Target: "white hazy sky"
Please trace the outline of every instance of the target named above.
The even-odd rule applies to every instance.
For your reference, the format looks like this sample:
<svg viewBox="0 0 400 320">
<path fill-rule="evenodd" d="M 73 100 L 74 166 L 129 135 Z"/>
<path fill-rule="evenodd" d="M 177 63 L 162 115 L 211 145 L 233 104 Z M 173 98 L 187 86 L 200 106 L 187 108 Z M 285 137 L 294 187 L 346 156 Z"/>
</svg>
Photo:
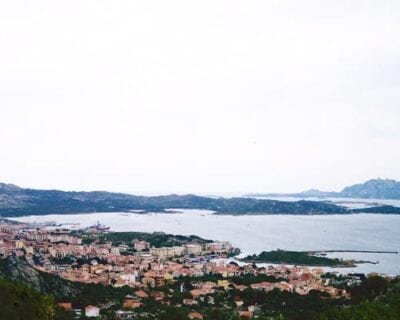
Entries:
<svg viewBox="0 0 400 320">
<path fill-rule="evenodd" d="M 200 193 L 298 191 L 312 187 L 337 191 L 346 185 L 377 177 L 400 179 L 400 1 L 345 0 L 341 1 L 217 1 L 117 1 L 42 1 L 0 0 L 0 181 L 28 187 L 85 190 L 101 189 L 141 193 L 196 192 Z"/>
</svg>

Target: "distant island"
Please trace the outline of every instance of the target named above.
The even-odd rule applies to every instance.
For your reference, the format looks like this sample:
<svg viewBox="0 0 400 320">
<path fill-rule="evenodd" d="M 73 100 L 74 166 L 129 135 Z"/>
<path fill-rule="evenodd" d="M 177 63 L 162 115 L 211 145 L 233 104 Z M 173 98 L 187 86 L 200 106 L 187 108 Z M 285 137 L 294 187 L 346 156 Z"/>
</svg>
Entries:
<svg viewBox="0 0 400 320">
<path fill-rule="evenodd" d="M 168 209 L 195 209 L 210 210 L 217 214 L 244 215 L 285 214 L 306 215 L 329 214 L 371 213 L 394 214 L 400 214 L 400 208 L 392 206 L 377 206 L 364 209 L 350 209 L 333 203 L 320 201 L 283 201 L 267 199 L 259 199 L 247 197 L 219 198 L 194 195 L 178 195 L 174 194 L 162 196 L 141 196 L 119 193 L 114 193 L 102 191 L 82 192 L 51 190 L 40 190 L 24 188 L 9 184 L 0 183 L 0 217 L 13 217 L 31 215 L 88 213 L 99 212 L 133 212 L 137 213 L 160 212 L 172 212 Z"/>
<path fill-rule="evenodd" d="M 377 178 L 369 180 L 367 182 L 346 187 L 342 191 L 338 192 L 321 191 L 316 189 L 312 189 L 298 193 L 290 193 L 286 194 L 278 193 L 264 193 L 248 194 L 248 196 L 265 197 L 284 197 L 307 198 L 311 197 L 314 198 L 324 198 L 328 197 L 333 198 L 347 198 L 370 199 L 400 200 L 400 182 L 394 180 Z"/>
</svg>

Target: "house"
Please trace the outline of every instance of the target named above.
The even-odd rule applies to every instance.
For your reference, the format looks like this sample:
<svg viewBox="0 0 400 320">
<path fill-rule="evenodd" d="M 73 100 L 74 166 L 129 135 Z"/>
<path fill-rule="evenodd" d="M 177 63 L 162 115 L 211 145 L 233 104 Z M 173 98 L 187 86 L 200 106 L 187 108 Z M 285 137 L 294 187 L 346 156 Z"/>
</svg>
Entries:
<svg viewBox="0 0 400 320">
<path fill-rule="evenodd" d="M 227 289 L 229 285 L 230 284 L 228 280 L 218 280 L 217 282 L 217 286 L 220 287 L 224 287 L 222 288 Z"/>
<path fill-rule="evenodd" d="M 197 320 L 201 320 L 203 319 L 203 315 L 200 313 L 196 312 L 192 312 L 188 314 L 188 316 L 190 319 Z"/>
<path fill-rule="evenodd" d="M 249 287 L 245 285 L 235 285 L 235 288 L 240 291 L 243 291 Z"/>
<path fill-rule="evenodd" d="M 59 307 L 64 309 L 65 310 L 69 311 L 72 310 L 72 304 L 68 302 L 62 302 L 58 303 L 58 305 Z"/>
<path fill-rule="evenodd" d="M 135 292 L 135 295 L 140 298 L 147 298 L 148 296 L 148 295 L 145 291 L 141 290 L 139 290 Z"/>
<path fill-rule="evenodd" d="M 235 303 L 237 307 L 239 307 L 243 306 L 244 303 L 243 300 L 235 299 Z"/>
<path fill-rule="evenodd" d="M 163 292 L 159 291 L 152 291 L 150 295 L 151 297 L 157 301 L 160 301 L 164 299 L 165 295 Z"/>
<path fill-rule="evenodd" d="M 148 251 L 150 248 L 150 243 L 145 241 L 135 240 L 134 243 L 134 248 L 135 250 L 140 252 L 143 251 Z"/>
<path fill-rule="evenodd" d="M 130 297 L 126 297 L 123 302 L 123 308 L 130 309 L 134 309 L 138 308 L 142 306 L 142 304 L 139 299 L 137 299 Z"/>
<path fill-rule="evenodd" d="M 154 278 L 149 277 L 145 277 L 142 279 L 142 283 L 146 286 L 153 288 L 156 286 L 156 282 Z"/>
<path fill-rule="evenodd" d="M 85 307 L 85 316 L 88 317 L 99 317 L 100 313 L 100 309 L 99 308 L 94 306 L 89 305 Z"/>
<path fill-rule="evenodd" d="M 184 298 L 186 299 L 183 299 L 183 304 L 186 305 L 195 305 L 199 303 L 195 300 L 191 299 Z"/>
<path fill-rule="evenodd" d="M 239 311 L 239 314 L 240 318 L 251 318 L 253 317 L 253 313 L 249 311 Z"/>
</svg>

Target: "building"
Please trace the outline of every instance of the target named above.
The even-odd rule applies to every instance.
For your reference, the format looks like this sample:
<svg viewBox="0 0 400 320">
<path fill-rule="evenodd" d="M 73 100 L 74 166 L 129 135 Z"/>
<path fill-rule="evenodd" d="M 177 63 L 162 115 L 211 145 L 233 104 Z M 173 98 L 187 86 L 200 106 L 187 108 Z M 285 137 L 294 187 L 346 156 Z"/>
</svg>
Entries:
<svg viewBox="0 0 400 320">
<path fill-rule="evenodd" d="M 82 239 L 77 237 L 71 236 L 67 234 L 51 234 L 48 236 L 48 240 L 52 243 L 65 242 L 65 243 L 78 245 L 82 244 Z"/>
<path fill-rule="evenodd" d="M 166 259 L 170 258 L 177 257 L 184 255 L 185 249 L 186 248 L 182 247 L 176 246 L 178 247 L 169 247 L 155 248 L 151 248 L 150 250 L 150 254 L 160 259 Z"/>
<path fill-rule="evenodd" d="M 201 254 L 203 250 L 202 251 L 202 246 L 198 244 L 186 244 L 185 246 L 187 254 L 192 255 L 199 255 Z"/>
<path fill-rule="evenodd" d="M 24 248 L 25 244 L 26 243 L 22 240 L 16 240 L 15 245 L 15 247 L 16 249 L 20 249 Z"/>
<path fill-rule="evenodd" d="M 58 303 L 58 305 L 59 307 L 64 309 L 65 310 L 69 311 L 72 310 L 72 304 L 69 302 L 62 302 Z"/>
<path fill-rule="evenodd" d="M 227 280 L 218 280 L 217 285 L 219 287 L 224 287 L 222 288 L 227 289 L 229 286 L 230 282 Z"/>
<path fill-rule="evenodd" d="M 130 309 L 134 309 L 138 308 L 143 305 L 139 299 L 129 295 L 127 296 L 126 296 L 123 302 L 123 308 Z"/>
<path fill-rule="evenodd" d="M 134 243 L 134 249 L 139 252 L 146 251 L 150 250 L 150 243 L 146 241 L 135 240 Z"/>
<path fill-rule="evenodd" d="M 224 241 L 220 241 L 216 242 L 208 243 L 206 245 L 206 250 L 209 251 L 217 253 L 226 252 L 228 252 L 232 250 L 232 245 L 230 242 Z"/>
<path fill-rule="evenodd" d="M 85 316 L 88 317 L 99 317 L 100 315 L 100 310 L 99 308 L 94 306 L 89 305 L 85 307 Z"/>
<path fill-rule="evenodd" d="M 198 312 L 192 312 L 188 314 L 188 317 L 191 319 L 197 320 L 201 320 L 203 319 L 203 315 Z"/>
<path fill-rule="evenodd" d="M 118 247 L 113 247 L 110 249 L 110 253 L 112 254 L 119 255 L 120 253 L 120 248 Z"/>
</svg>

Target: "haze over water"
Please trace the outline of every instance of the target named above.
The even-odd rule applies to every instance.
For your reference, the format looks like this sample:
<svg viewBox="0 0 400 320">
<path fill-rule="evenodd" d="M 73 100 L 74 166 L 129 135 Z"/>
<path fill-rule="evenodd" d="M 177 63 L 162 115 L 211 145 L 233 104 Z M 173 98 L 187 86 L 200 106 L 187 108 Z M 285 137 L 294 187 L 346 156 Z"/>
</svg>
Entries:
<svg viewBox="0 0 400 320">
<path fill-rule="evenodd" d="M 243 255 L 258 253 L 264 250 L 273 250 L 278 248 L 288 250 L 357 250 L 380 251 L 400 251 L 400 215 L 366 214 L 338 215 L 315 215 L 311 216 L 293 215 L 263 215 L 251 216 L 213 215 L 211 211 L 199 210 L 181 210 L 181 213 L 152 213 L 148 214 L 126 213 L 99 213 L 64 215 L 28 216 L 13 219 L 22 222 L 34 222 L 55 221 L 59 223 L 80 223 L 80 227 L 85 227 L 99 222 L 111 227 L 113 231 L 139 231 L 146 232 L 163 231 L 167 233 L 188 235 L 193 234 L 209 239 L 230 241 L 234 246 L 240 248 Z M 393 275 L 400 274 L 400 254 L 337 253 L 328 255 L 360 260 L 379 261 L 379 264 L 361 264 L 356 268 L 334 269 L 345 272 L 361 272 L 368 273 L 374 271 Z"/>
</svg>

